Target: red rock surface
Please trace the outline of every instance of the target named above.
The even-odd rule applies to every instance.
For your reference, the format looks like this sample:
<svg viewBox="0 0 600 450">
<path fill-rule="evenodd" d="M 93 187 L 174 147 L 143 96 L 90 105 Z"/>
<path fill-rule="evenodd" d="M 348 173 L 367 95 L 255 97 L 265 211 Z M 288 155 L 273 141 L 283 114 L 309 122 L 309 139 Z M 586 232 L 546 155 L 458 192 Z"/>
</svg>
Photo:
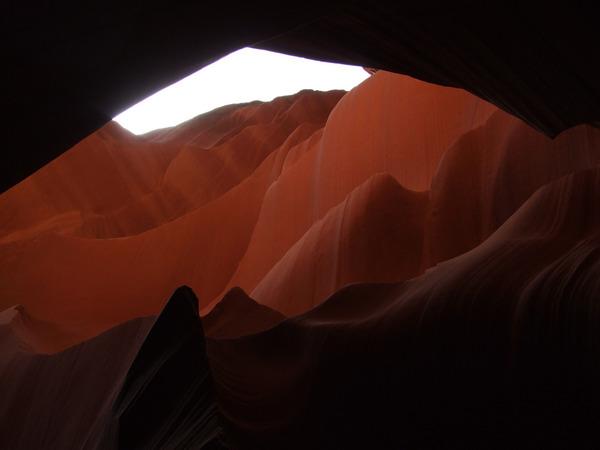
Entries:
<svg viewBox="0 0 600 450">
<path fill-rule="evenodd" d="M 581 448 L 597 442 L 595 415 L 599 399 L 595 385 L 600 369 L 597 324 L 600 266 L 598 262 L 600 217 L 595 206 L 600 198 L 600 170 L 596 168 L 568 175 L 548 184 L 531 196 L 500 228 L 474 250 L 442 263 L 410 281 L 388 284 L 357 284 L 338 291 L 321 305 L 300 316 L 294 317 L 267 331 L 235 340 L 209 340 L 208 351 L 222 411 L 231 427 L 231 438 L 238 448 L 304 448 L 318 438 L 320 448 L 364 448 L 369 445 L 378 448 L 477 448 L 530 448 L 531 442 Z"/>
<path fill-rule="evenodd" d="M 386 430 L 399 429 L 393 444 L 414 448 L 440 448 L 441 444 L 470 442 L 461 448 L 482 448 L 491 434 L 516 436 L 523 428 L 536 431 L 579 430 L 583 434 L 600 398 L 591 390 L 600 371 L 597 340 L 598 256 L 600 129 L 579 125 L 550 140 L 518 119 L 461 90 L 437 86 L 379 70 L 351 92 L 303 92 L 269 102 L 224 107 L 176 127 L 136 138 L 112 123 L 0 197 L 0 309 L 6 310 L 0 318 L 0 371 L 17 391 L 30 360 L 62 375 L 61 360 L 93 362 L 93 348 L 108 337 L 91 338 L 130 319 L 157 314 L 176 287 L 189 284 L 199 297 L 204 330 L 190 319 L 196 337 L 206 334 L 208 360 L 218 403 L 235 448 L 309 448 L 318 439 L 322 448 L 391 448 Z M 169 321 L 152 341 L 153 350 L 178 326 Z M 25 410 L 36 403 L 36 396 L 23 400 Z M 491 448 L 511 448 L 499 438 Z M 114 398 L 119 386 L 104 385 Z M 44 360 L 37 354 L 63 351 Z M 129 339 L 136 348 L 141 344 L 137 334 Z M 148 354 L 136 357 L 151 365 Z M 121 380 L 125 369 L 113 367 Z M 11 404 L 20 404 L 19 390 Z"/>
<path fill-rule="evenodd" d="M 42 350 L 59 350 L 134 317 L 156 314 L 169 294 L 179 285 L 188 284 L 198 295 L 205 314 L 232 288 L 240 286 L 260 303 L 290 316 L 305 312 L 345 285 L 358 282 L 390 282 L 411 279 L 433 265 L 474 248 L 506 221 L 537 188 L 567 173 L 591 167 L 599 161 L 600 132 L 581 125 L 552 140 L 495 107 L 459 89 L 436 86 L 380 70 L 342 98 L 342 92 L 319 93 L 306 91 L 266 103 L 222 107 L 179 126 L 135 137 L 112 122 L 0 197 L 0 296 L 2 309 L 18 304 L 28 319 L 25 335 Z"/>
<path fill-rule="evenodd" d="M 52 324 L 62 337 L 56 340 L 55 350 L 92 336 L 113 325 L 140 315 L 156 314 L 174 287 L 187 283 L 207 302 L 222 291 L 246 249 L 266 191 L 282 170 L 289 153 L 293 159 L 322 127 L 342 92 L 316 93 L 304 91 L 294 96 L 281 98 L 270 103 L 225 107 L 172 129 L 154 132 L 144 137 L 131 136 L 115 124 L 110 124 L 31 177 L 0 197 L 3 231 L 0 249 L 2 308 L 19 303 L 31 318 Z M 79 172 L 76 178 L 69 177 L 70 172 Z M 126 168 L 133 172 L 128 178 Z M 103 195 L 105 185 L 109 192 Z"/>
<path fill-rule="evenodd" d="M 253 298 L 290 316 L 302 313 L 317 305 L 344 285 L 359 282 L 390 282 L 412 278 L 420 273 L 424 228 L 428 202 L 428 194 L 405 190 L 390 174 L 376 174 L 352 191 L 341 203 L 334 207 L 321 219 L 315 222 L 305 234 L 295 243 L 264 277 L 252 292 Z"/>
</svg>

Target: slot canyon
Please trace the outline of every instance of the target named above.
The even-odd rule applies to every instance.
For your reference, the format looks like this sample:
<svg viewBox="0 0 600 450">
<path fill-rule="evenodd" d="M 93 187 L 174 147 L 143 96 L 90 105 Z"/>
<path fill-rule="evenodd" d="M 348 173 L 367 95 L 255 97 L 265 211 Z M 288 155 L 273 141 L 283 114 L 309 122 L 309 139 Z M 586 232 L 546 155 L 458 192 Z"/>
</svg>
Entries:
<svg viewBox="0 0 600 450">
<path fill-rule="evenodd" d="M 0 219 L 0 449 L 35 449 L 591 449 L 600 447 L 600 197 L 600 64 L 592 53 L 599 43 L 588 10 L 522 7 L 514 15 L 498 3 L 488 11 L 512 23 L 507 29 L 490 23 L 484 7 L 460 1 L 454 10 L 437 1 L 405 9 L 361 2 L 274 12 L 267 21 L 262 3 L 233 12 L 224 29 L 216 26 L 225 6 L 211 5 L 204 20 L 194 8 L 151 2 L 147 8 L 99 2 L 96 9 L 61 12 L 66 25 L 61 33 L 44 21 L 45 7 L 34 13 L 16 6 L 13 14 L 29 26 L 9 25 L 15 37 L 29 35 L 13 47 L 15 89 L 6 95 L 16 117 L 7 122 Z M 226 105 L 174 126 L 136 136 L 111 119 L 121 107 L 245 44 L 296 55 L 366 67 L 370 76 L 351 90 L 304 90 L 272 100 Z M 94 16 L 89 34 L 78 17 Z M 194 46 L 202 36 L 214 36 L 215 42 Z M 207 26 L 196 33 L 191 14 Z M 50 71 L 48 58 L 67 62 Z M 161 69 L 146 71 L 155 57 Z M 127 64 L 130 47 L 140 53 Z"/>
</svg>

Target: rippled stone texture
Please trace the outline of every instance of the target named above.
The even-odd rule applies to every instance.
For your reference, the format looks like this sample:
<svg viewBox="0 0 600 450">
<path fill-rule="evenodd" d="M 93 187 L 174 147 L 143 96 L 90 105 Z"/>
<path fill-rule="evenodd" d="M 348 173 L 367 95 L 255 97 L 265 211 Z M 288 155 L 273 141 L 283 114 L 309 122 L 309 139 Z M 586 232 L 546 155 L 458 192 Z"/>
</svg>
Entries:
<svg viewBox="0 0 600 450">
<path fill-rule="evenodd" d="M 139 387 L 122 379 L 147 379 L 163 359 L 160 349 L 180 333 L 173 319 L 141 347 L 138 332 L 148 333 L 147 317 L 159 314 L 166 298 L 182 284 L 190 286 L 201 302 L 180 324 L 193 324 L 189 347 L 191 374 L 179 358 L 177 364 L 200 401 L 191 406 L 184 391 L 143 390 L 145 406 L 154 399 L 167 410 L 151 417 L 160 433 L 146 435 L 134 424 L 144 420 L 147 408 L 122 409 L 130 425 L 124 448 L 167 442 L 186 448 L 189 436 L 209 436 L 210 445 L 244 449 L 321 448 L 594 448 L 596 444 L 600 335 L 597 330 L 599 275 L 600 130 L 584 124 L 550 139 L 515 117 L 462 90 L 438 86 L 380 70 L 350 92 L 303 92 L 269 102 L 225 107 L 171 129 L 136 138 L 112 123 L 0 197 L 0 297 L 2 313 L 0 375 L 11 398 L 1 417 L 20 411 L 10 426 L 31 428 L 31 412 L 42 402 L 41 424 L 60 409 L 41 374 L 66 374 L 63 364 L 95 364 L 123 343 L 103 378 L 89 403 L 76 404 L 86 417 L 58 417 L 47 433 L 87 433 L 104 414 L 99 397 L 124 399 Z M 85 384 L 75 378 L 72 388 L 55 382 L 59 396 L 85 391 Z M 158 378 L 162 386 L 178 386 L 179 371 L 167 369 Z M 213 425 L 196 435 L 197 418 L 206 416 Z M 12 436 L 13 448 L 27 448 L 27 440 Z M 103 441 L 96 435 L 87 442 L 100 445 Z M 185 288 L 175 295 L 193 297 Z"/>
</svg>

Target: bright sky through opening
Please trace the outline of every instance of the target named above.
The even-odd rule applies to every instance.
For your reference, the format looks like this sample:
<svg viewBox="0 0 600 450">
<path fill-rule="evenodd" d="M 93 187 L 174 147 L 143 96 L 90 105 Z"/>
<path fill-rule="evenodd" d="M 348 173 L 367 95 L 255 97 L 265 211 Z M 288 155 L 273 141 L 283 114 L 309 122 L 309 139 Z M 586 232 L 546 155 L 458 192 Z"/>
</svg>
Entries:
<svg viewBox="0 0 600 450">
<path fill-rule="evenodd" d="M 257 49 L 244 48 L 226 56 L 210 65 L 149 97 L 120 114 L 114 119 L 121 125 L 135 134 L 142 134 L 155 129 L 170 127 L 221 106 L 258 100 L 269 101 L 276 97 L 293 94 L 303 89 L 326 91 L 336 89 L 350 90 L 370 75 L 360 67 L 321 62 Z"/>
</svg>

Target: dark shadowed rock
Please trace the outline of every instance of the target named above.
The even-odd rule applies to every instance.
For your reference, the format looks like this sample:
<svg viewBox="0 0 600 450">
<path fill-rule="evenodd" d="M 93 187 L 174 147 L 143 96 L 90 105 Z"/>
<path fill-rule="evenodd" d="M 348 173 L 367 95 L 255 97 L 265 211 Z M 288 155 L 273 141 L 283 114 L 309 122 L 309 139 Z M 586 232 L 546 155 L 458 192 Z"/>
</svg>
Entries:
<svg viewBox="0 0 600 450">
<path fill-rule="evenodd" d="M 285 316 L 279 312 L 256 302 L 251 298 L 240 288 L 232 288 L 224 297 L 202 320 L 206 336 L 210 338 L 229 338 L 238 337 L 266 330 L 285 320 Z"/>
<path fill-rule="evenodd" d="M 196 297 L 188 287 L 182 287 L 175 292 L 159 316 L 132 320 L 83 343 L 52 355 L 34 354 L 20 348 L 18 340 L 5 323 L 0 329 L 3 357 L 0 361 L 0 388 L 3 400 L 0 405 L 0 439 L 4 448 L 29 450 L 41 448 L 56 449 L 186 449 L 190 448 L 220 449 L 222 434 L 205 350 L 202 326 L 198 313 Z"/>
</svg>

